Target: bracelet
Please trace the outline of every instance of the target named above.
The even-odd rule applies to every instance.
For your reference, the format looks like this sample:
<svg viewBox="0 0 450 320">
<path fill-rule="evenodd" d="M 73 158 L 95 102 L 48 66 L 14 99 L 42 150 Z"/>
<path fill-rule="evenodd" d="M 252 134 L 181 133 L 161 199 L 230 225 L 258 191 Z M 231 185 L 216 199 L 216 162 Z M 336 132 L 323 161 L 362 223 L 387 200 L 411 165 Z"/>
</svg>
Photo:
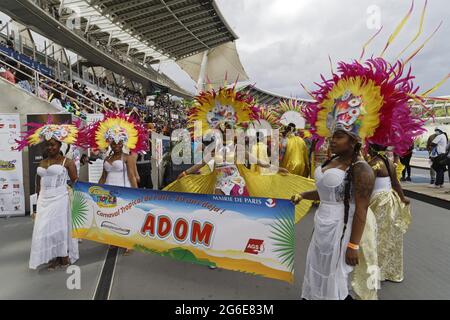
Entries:
<svg viewBox="0 0 450 320">
<path fill-rule="evenodd" d="M 349 242 L 347 246 L 349 248 L 355 250 L 359 250 L 360 246 L 358 245 L 352 244 L 354 243 Z"/>
</svg>

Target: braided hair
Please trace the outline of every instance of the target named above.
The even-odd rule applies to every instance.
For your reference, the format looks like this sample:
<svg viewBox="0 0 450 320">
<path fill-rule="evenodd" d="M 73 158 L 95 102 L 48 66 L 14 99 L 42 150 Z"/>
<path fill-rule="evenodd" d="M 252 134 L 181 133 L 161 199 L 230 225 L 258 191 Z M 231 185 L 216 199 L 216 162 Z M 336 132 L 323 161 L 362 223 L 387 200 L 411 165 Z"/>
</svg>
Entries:
<svg viewBox="0 0 450 320">
<path fill-rule="evenodd" d="M 352 157 L 351 164 L 347 171 L 344 181 L 345 181 L 344 194 L 344 225 L 342 235 L 340 239 L 340 243 L 339 256 L 342 249 L 342 241 L 344 237 L 347 227 L 350 211 L 351 186 L 353 179 L 353 168 L 358 158 L 362 145 L 358 142 L 354 148 Z M 324 163 L 321 168 L 325 167 L 338 157 L 338 155 L 335 155 Z"/>
<path fill-rule="evenodd" d="M 342 249 L 342 242 L 346 231 L 349 218 L 350 210 L 350 202 L 352 185 L 353 177 L 353 172 L 354 166 L 357 161 L 362 145 L 358 142 L 355 146 L 353 151 L 352 160 L 345 177 L 344 182 L 345 180 L 344 195 L 344 225 L 342 235 L 340 239 L 340 244 L 339 255 Z"/>
</svg>

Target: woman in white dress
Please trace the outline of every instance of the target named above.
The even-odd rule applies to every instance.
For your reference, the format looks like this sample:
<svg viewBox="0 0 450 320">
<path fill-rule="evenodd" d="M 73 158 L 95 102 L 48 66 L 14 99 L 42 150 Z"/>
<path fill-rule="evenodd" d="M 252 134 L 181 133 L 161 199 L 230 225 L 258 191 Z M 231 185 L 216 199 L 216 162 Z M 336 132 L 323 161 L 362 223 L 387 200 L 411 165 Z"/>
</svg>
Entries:
<svg viewBox="0 0 450 320">
<path fill-rule="evenodd" d="M 41 161 L 37 170 L 36 180 L 38 197 L 36 214 L 33 232 L 29 265 L 30 269 L 37 269 L 40 265 L 49 263 L 48 269 L 53 270 L 59 266 L 65 267 L 79 259 L 78 242 L 71 235 L 72 226 L 71 219 L 71 212 L 68 188 L 68 180 L 74 183 L 78 180 L 77 170 L 74 162 L 64 157 L 61 148 L 62 143 L 75 145 L 83 148 L 87 146 L 79 139 L 80 133 L 80 121 L 73 124 L 53 124 L 50 115 L 46 123 L 27 123 L 30 128 L 18 142 L 17 150 L 21 151 L 28 146 L 33 146 L 45 142 L 45 159 Z"/>
<path fill-rule="evenodd" d="M 138 188 L 134 167 L 136 165 L 135 161 L 135 157 L 128 155 L 123 153 L 123 143 L 121 142 L 117 143 L 113 142 L 111 144 L 112 154 L 104 160 L 104 165 L 103 172 L 101 177 L 98 183 L 103 184 L 122 187 L 134 188 Z"/>
<path fill-rule="evenodd" d="M 314 221 L 314 231 L 307 255 L 307 260 L 302 292 L 302 298 L 309 300 L 343 300 L 349 298 L 348 276 L 359 263 L 359 247 L 365 227 L 367 212 L 374 181 L 374 175 L 371 168 L 360 155 L 360 142 L 353 136 L 342 130 L 337 130 L 333 136 L 330 144 L 331 150 L 335 157 L 316 169 L 315 176 L 317 190 L 300 194 L 293 197 L 293 203 L 298 204 L 302 199 L 320 201 L 320 205 L 316 213 Z"/>
<path fill-rule="evenodd" d="M 72 160 L 66 158 L 60 153 L 61 143 L 54 138 L 46 142 L 46 150 L 47 158 L 41 161 L 37 170 L 37 190 L 38 196 L 36 217 L 33 232 L 29 267 L 36 270 L 40 265 L 51 262 L 47 269 L 52 270 L 59 266 L 66 267 L 70 264 L 75 262 L 79 257 L 77 240 L 71 237 L 71 219 L 68 188 L 67 181 L 70 180 L 74 184 L 78 179 L 76 166 Z"/>
<path fill-rule="evenodd" d="M 136 164 L 136 154 L 143 151 L 148 151 L 148 133 L 145 127 L 135 119 L 120 113 L 114 113 L 110 112 L 105 114 L 104 119 L 93 124 L 89 129 L 90 143 L 90 147 L 98 150 L 105 151 L 110 148 L 112 152 L 105 160 L 102 175 L 98 183 L 103 184 L 121 187 L 134 188 L 138 188 L 138 182 Z M 124 254 L 128 254 L 131 251 L 127 249 Z"/>
</svg>

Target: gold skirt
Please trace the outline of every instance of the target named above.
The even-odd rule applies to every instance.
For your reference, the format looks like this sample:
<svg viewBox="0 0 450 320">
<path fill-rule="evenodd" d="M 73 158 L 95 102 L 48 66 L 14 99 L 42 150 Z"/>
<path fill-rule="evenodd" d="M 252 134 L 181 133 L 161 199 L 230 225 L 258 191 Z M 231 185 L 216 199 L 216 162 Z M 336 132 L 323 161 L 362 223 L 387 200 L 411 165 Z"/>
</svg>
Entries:
<svg viewBox="0 0 450 320">
<path fill-rule="evenodd" d="M 379 283 L 377 245 L 376 237 L 377 233 L 377 228 L 376 219 L 373 212 L 369 208 L 367 213 L 364 231 L 360 243 L 359 264 L 354 268 L 351 281 L 352 289 L 357 296 L 356 298 L 362 300 L 377 300 L 377 290 L 380 288 Z"/>
<path fill-rule="evenodd" d="M 407 230 L 411 221 L 411 216 L 410 207 L 405 205 L 395 191 L 393 190 L 380 192 L 374 195 L 371 200 L 370 207 L 374 213 L 377 221 L 377 247 L 378 259 L 380 270 L 381 281 L 389 280 L 396 282 L 400 282 L 404 280 L 403 267 L 403 237 Z"/>
</svg>

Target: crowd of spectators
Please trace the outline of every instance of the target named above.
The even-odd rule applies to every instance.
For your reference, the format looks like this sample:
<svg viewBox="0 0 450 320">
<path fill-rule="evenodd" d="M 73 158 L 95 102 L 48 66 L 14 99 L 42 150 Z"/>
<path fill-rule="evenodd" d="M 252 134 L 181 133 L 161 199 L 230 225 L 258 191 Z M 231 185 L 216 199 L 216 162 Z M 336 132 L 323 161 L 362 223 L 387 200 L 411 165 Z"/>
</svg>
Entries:
<svg viewBox="0 0 450 320">
<path fill-rule="evenodd" d="M 134 116 L 148 124 L 149 129 L 158 133 L 168 136 L 176 129 L 187 127 L 187 108 L 180 102 L 171 100 L 164 94 L 156 96 L 152 105 L 146 105 L 146 98 L 142 93 L 124 86 L 114 86 L 115 96 L 94 89 L 87 84 L 76 80 L 68 81 L 42 76 L 36 81 L 33 70 L 8 57 L 0 55 L 0 76 L 16 86 L 45 100 L 60 110 L 70 112 L 85 120 L 88 113 L 101 112 L 111 110 L 123 112 Z M 93 79 L 102 87 L 111 92 L 112 88 L 106 77 Z M 13 39 L 8 39 L 4 45 L 14 49 Z"/>
</svg>

